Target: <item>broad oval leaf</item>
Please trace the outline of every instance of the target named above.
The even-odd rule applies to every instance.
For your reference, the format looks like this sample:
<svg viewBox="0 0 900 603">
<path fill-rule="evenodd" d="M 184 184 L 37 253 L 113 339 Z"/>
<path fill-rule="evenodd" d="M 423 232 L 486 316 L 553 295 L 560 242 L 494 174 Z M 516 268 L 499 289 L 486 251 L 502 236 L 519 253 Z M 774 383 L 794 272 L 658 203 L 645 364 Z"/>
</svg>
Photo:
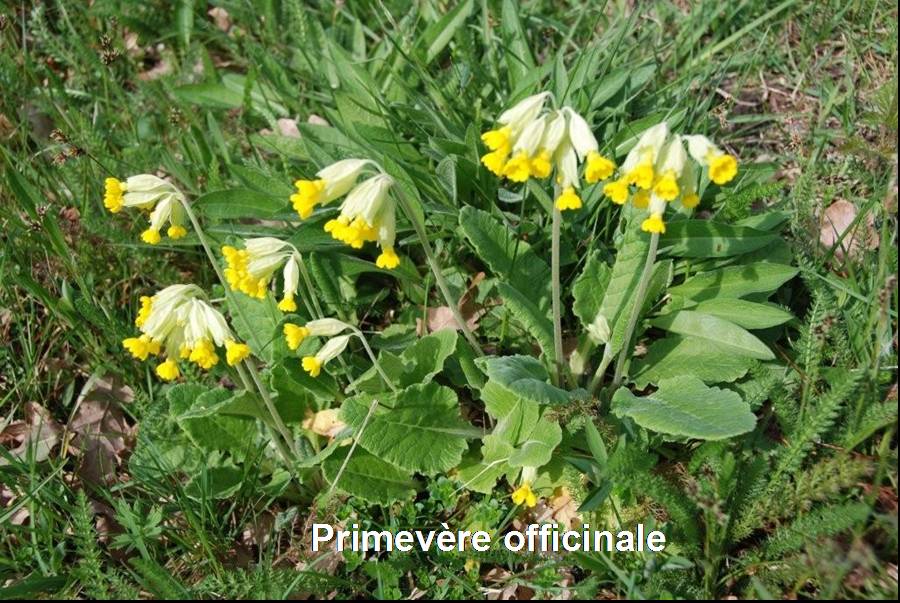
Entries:
<svg viewBox="0 0 900 603">
<path fill-rule="evenodd" d="M 406 472 L 367 452 L 358 445 L 344 467 L 344 463 L 349 453 L 350 445 L 336 451 L 323 462 L 322 469 L 325 479 L 339 490 L 372 503 L 389 504 L 398 500 L 409 499 L 414 495 L 417 485 L 414 479 Z M 342 465 L 345 469 L 340 473 Z"/>
<path fill-rule="evenodd" d="M 514 355 L 501 357 L 484 357 L 476 360 L 476 364 L 483 370 L 490 380 L 501 385 L 515 394 L 540 404 L 563 404 L 572 401 L 574 395 L 549 383 L 550 377 L 545 367 L 536 359 L 530 356 Z"/>
<path fill-rule="evenodd" d="M 731 266 L 695 275 L 680 285 L 669 288 L 668 293 L 699 301 L 710 299 L 717 297 L 738 298 L 757 293 L 768 293 L 774 291 L 797 274 L 798 269 L 787 265 L 760 262 L 751 264 Z"/>
<path fill-rule="evenodd" d="M 281 198 L 247 188 L 237 188 L 207 193 L 201 196 L 195 201 L 194 206 L 199 212 L 208 217 L 220 219 L 261 218 L 269 218 L 286 209 L 288 205 L 288 198 Z"/>
<path fill-rule="evenodd" d="M 643 389 L 649 384 L 658 384 L 663 380 L 682 375 L 692 375 L 709 384 L 713 383 L 732 382 L 744 376 L 756 361 L 752 358 L 731 353 L 729 349 L 712 341 L 695 337 L 686 337 L 672 335 L 652 342 L 646 355 L 634 362 L 631 371 L 633 375 L 632 379 L 638 388 Z"/>
<path fill-rule="evenodd" d="M 683 310 L 651 320 L 652 325 L 680 335 L 691 336 L 714 342 L 730 353 L 763 360 L 769 360 L 774 359 L 774 354 L 762 341 L 741 327 L 721 318 L 699 312 Z"/>
<path fill-rule="evenodd" d="M 680 376 L 660 382 L 659 390 L 649 396 L 637 397 L 624 387 L 615 392 L 612 402 L 612 412 L 620 417 L 629 417 L 645 429 L 673 436 L 710 440 L 719 440 L 737 436 L 755 429 L 756 419 L 747 403 L 735 392 L 705 385 L 700 379 L 692 376 Z"/>
<path fill-rule="evenodd" d="M 667 225 L 666 232 L 660 236 L 660 247 L 670 255 L 679 257 L 702 258 L 728 257 L 747 253 L 764 247 L 779 238 L 780 235 L 753 229 L 745 226 L 734 226 L 707 220 L 683 220 L 674 221 Z"/>
<path fill-rule="evenodd" d="M 691 309 L 707 314 L 716 316 L 748 329 L 763 329 L 773 327 L 788 322 L 794 318 L 792 314 L 774 305 L 747 301 L 740 299 L 730 299 L 716 298 L 701 302 Z"/>
<path fill-rule="evenodd" d="M 458 464 L 467 448 L 466 438 L 480 437 L 482 433 L 460 418 L 457 396 L 451 389 L 432 383 L 410 387 L 394 395 L 384 395 L 366 423 L 371 404 L 378 396 L 365 394 L 349 398 L 341 405 L 341 413 L 344 420 L 356 430 L 359 444 L 371 453 L 401 468 L 430 475 L 453 468 Z"/>
</svg>

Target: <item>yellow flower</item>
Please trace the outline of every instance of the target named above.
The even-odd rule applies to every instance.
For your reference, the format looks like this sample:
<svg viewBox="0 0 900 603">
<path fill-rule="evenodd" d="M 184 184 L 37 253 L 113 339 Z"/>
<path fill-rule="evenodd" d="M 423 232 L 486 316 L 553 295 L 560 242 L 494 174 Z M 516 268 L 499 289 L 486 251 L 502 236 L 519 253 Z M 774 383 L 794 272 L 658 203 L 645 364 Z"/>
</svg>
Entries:
<svg viewBox="0 0 900 603">
<path fill-rule="evenodd" d="M 540 151 L 537 155 L 531 158 L 530 165 L 530 171 L 533 176 L 540 179 L 547 178 L 550 174 L 552 169 L 550 152 L 545 149 Z"/>
<path fill-rule="evenodd" d="M 180 373 L 177 363 L 170 358 L 157 366 L 156 373 L 159 377 L 165 381 L 171 381 L 176 379 L 179 377 Z"/>
<path fill-rule="evenodd" d="M 286 313 L 293 312 L 297 311 L 297 305 L 294 299 L 294 293 L 285 293 L 283 299 L 278 303 L 277 308 L 281 311 Z"/>
<path fill-rule="evenodd" d="M 152 298 L 148 296 L 141 296 L 140 299 L 141 307 L 135 320 L 135 326 L 140 327 L 143 325 L 150 313 L 152 308 Z"/>
<path fill-rule="evenodd" d="M 649 217 L 642 222 L 641 229 L 646 232 L 651 233 L 662 234 L 666 232 L 665 224 L 662 218 L 662 213 L 652 213 Z"/>
<path fill-rule="evenodd" d="M 505 165 L 503 169 L 503 175 L 510 180 L 514 182 L 523 182 L 527 181 L 531 174 L 530 168 L 531 166 L 527 154 L 523 151 L 512 157 Z"/>
<path fill-rule="evenodd" d="M 322 201 L 326 181 L 320 179 L 316 180 L 297 180 L 294 184 L 298 192 L 290 196 L 293 207 L 301 219 L 306 219 L 311 215 L 316 205 Z"/>
<path fill-rule="evenodd" d="M 152 245 L 158 244 L 161 240 L 161 236 L 159 230 L 151 227 L 142 232 L 141 239 L 146 243 Z"/>
<path fill-rule="evenodd" d="M 306 356 L 301 360 L 302 368 L 312 377 L 317 377 L 321 374 L 322 363 L 314 356 Z"/>
<path fill-rule="evenodd" d="M 149 228 L 142 233 L 141 237 L 144 242 L 154 245 L 160 242 L 162 230 L 167 223 L 171 225 L 167 233 L 174 239 L 183 237 L 188 233 L 183 225 L 184 209 L 182 204 L 186 202 L 184 195 L 170 182 L 148 173 L 129 177 L 124 183 L 113 177 L 105 179 L 105 188 L 104 205 L 110 212 L 117 213 L 124 207 L 137 208 L 149 211 Z"/>
<path fill-rule="evenodd" d="M 576 210 L 582 208 L 582 202 L 580 198 L 572 187 L 566 187 L 555 201 L 555 206 L 559 211 Z"/>
<path fill-rule="evenodd" d="M 708 166 L 710 179 L 716 184 L 721 185 L 728 183 L 737 175 L 738 165 L 736 158 L 723 152 L 705 136 L 699 135 L 685 136 L 688 143 L 688 151 L 696 161 L 704 165 Z"/>
<path fill-rule="evenodd" d="M 677 198 L 679 194 L 679 187 L 677 181 L 675 171 L 668 171 L 659 178 L 654 186 L 653 191 L 657 196 L 666 201 L 671 201 Z"/>
<path fill-rule="evenodd" d="M 188 359 L 207 370 L 219 362 L 215 346 L 227 346 L 227 342 L 234 339 L 223 315 L 202 298 L 203 291 L 195 285 L 173 285 L 160 291 L 150 298 L 141 298 L 142 307 L 136 321 L 142 334 L 138 337 L 126 339 L 123 344 L 134 356 L 143 359 L 150 355 L 161 354 L 163 347 L 170 362 L 161 364 L 156 371 L 162 378 L 170 380 L 178 376 L 177 365 L 173 362 L 176 356 Z"/>
<path fill-rule="evenodd" d="M 159 342 L 155 341 L 145 334 L 138 337 L 127 338 L 121 342 L 123 347 L 132 354 L 133 357 L 142 361 L 146 360 L 151 355 L 156 355 L 160 353 L 161 346 Z"/>
<path fill-rule="evenodd" d="M 529 482 L 523 482 L 511 495 L 512 502 L 517 505 L 524 505 L 529 508 L 537 505 L 537 498 L 531 489 Z"/>
<path fill-rule="evenodd" d="M 646 209 L 649 205 L 651 197 L 650 191 L 643 190 L 639 190 L 635 192 L 632 198 L 632 202 L 634 206 L 639 209 Z"/>
<path fill-rule="evenodd" d="M 683 206 L 688 209 L 692 209 L 696 207 L 700 201 L 700 196 L 696 193 L 690 193 L 684 195 L 681 201 Z"/>
<path fill-rule="evenodd" d="M 512 130 L 509 126 L 505 126 L 498 129 L 487 131 L 481 135 L 481 139 L 487 148 L 492 151 L 510 147 L 510 138 L 512 134 Z"/>
<path fill-rule="evenodd" d="M 629 192 L 628 183 L 625 179 L 619 179 L 604 185 L 603 190 L 604 194 L 611 199 L 614 203 L 621 205 L 627 201 Z"/>
<path fill-rule="evenodd" d="M 229 366 L 234 366 L 238 363 L 246 358 L 250 355 L 250 349 L 248 345 L 244 343 L 238 343 L 232 340 L 228 340 L 225 342 L 226 354 L 226 361 Z"/>
<path fill-rule="evenodd" d="M 186 228 L 180 225 L 171 225 L 167 231 L 167 234 L 171 239 L 176 240 L 184 237 L 188 234 Z"/>
<path fill-rule="evenodd" d="M 307 356 L 303 358 L 301 363 L 304 370 L 313 377 L 317 377 L 325 365 L 339 355 L 346 348 L 351 335 L 341 335 L 329 339 L 314 356 Z M 310 333 L 316 335 L 330 335 L 345 330 L 350 325 L 334 319 L 321 319 L 307 324 Z"/>
<path fill-rule="evenodd" d="M 601 155 L 596 151 L 590 151 L 587 156 L 587 160 L 584 174 L 586 182 L 593 183 L 609 178 L 615 170 L 615 164 L 609 159 Z"/>
<path fill-rule="evenodd" d="M 652 185 L 654 177 L 654 172 L 653 163 L 649 161 L 646 161 L 639 164 L 630 172 L 626 175 L 627 183 L 635 185 L 642 189 L 650 189 Z"/>
<path fill-rule="evenodd" d="M 490 172 L 499 177 L 503 175 L 506 164 L 510 151 L 509 147 L 501 147 L 501 148 L 486 154 L 481 157 L 481 162 Z"/>
<path fill-rule="evenodd" d="M 736 175 L 738 170 L 738 166 L 736 158 L 730 155 L 722 154 L 714 157 L 709 160 L 709 169 L 710 179 L 715 183 L 719 185 L 723 185 L 731 181 Z"/>
<path fill-rule="evenodd" d="M 203 369 L 208 370 L 217 364 L 219 360 L 218 356 L 215 352 L 215 347 L 209 340 L 201 339 L 192 347 L 188 359 L 196 364 Z"/>
<path fill-rule="evenodd" d="M 388 194 L 395 181 L 387 174 L 380 174 L 362 182 L 349 193 L 341 205 L 341 213 L 337 218 L 327 221 L 323 228 L 334 238 L 356 249 L 362 248 L 366 242 L 376 242 L 383 251 L 376 262 L 378 267 L 391 269 L 399 265 L 399 259 L 394 251 L 396 232 L 396 201 Z"/>
<path fill-rule="evenodd" d="M 295 350 L 298 348 L 305 338 L 309 336 L 309 329 L 305 327 L 290 323 L 286 323 L 283 328 L 283 331 L 287 345 L 291 350 Z"/>
<path fill-rule="evenodd" d="M 380 268 L 389 269 L 393 269 L 400 265 L 400 259 L 394 250 L 395 249 L 389 247 L 383 250 L 376 260 L 376 266 Z"/>
<path fill-rule="evenodd" d="M 279 303 L 279 308 L 286 312 L 296 310 L 296 304 L 291 309 L 291 302 L 296 294 L 299 280 L 299 253 L 288 243 L 273 237 L 260 237 L 244 240 L 244 249 L 239 249 L 229 246 L 223 246 L 221 250 L 227 266 L 223 272 L 228 285 L 231 289 L 259 299 L 265 298 L 268 292 L 270 283 L 276 270 L 283 265 L 283 298 L 291 301 Z"/>
<path fill-rule="evenodd" d="M 297 192 L 290 197 L 293 207 L 301 219 L 306 219 L 311 215 L 316 205 L 324 205 L 346 194 L 355 184 L 362 171 L 370 161 L 362 159 L 343 159 L 327 166 L 316 173 L 317 178 L 312 180 L 298 180 L 294 182 Z"/>
<path fill-rule="evenodd" d="M 112 177 L 105 178 L 105 185 L 104 206 L 112 213 L 116 213 L 120 211 L 124 205 L 123 196 L 123 183 L 117 179 Z"/>
</svg>

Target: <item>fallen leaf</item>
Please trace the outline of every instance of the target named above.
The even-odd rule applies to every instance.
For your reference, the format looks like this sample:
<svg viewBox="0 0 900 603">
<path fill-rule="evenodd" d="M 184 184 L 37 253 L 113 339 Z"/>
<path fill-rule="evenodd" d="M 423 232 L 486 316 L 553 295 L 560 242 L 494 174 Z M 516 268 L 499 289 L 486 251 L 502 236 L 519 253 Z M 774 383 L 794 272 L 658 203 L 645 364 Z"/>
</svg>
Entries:
<svg viewBox="0 0 900 603">
<path fill-rule="evenodd" d="M 115 477 L 117 468 L 133 444 L 134 428 L 128 424 L 122 409 L 122 404 L 133 402 L 133 392 L 128 386 L 104 380 L 96 380 L 77 402 L 77 408 L 68 426 L 68 430 L 75 434 L 69 450 L 80 453 L 81 463 L 78 472 L 82 479 L 94 483 L 110 483 Z"/>
<path fill-rule="evenodd" d="M 34 462 L 41 462 L 47 459 L 55 446 L 59 443 L 62 432 L 61 426 L 55 421 L 47 410 L 37 403 L 30 402 L 25 404 L 25 421 L 15 421 L 9 424 L 0 435 L 0 442 L 11 442 L 16 446 L 8 451 L 11 456 L 23 460 L 28 458 L 33 453 Z M 9 461 L 4 457 L 0 457 L 0 466 L 8 465 Z"/>
<path fill-rule="evenodd" d="M 144 81 L 153 81 L 171 73 L 172 71 L 172 64 L 165 58 L 159 61 L 151 68 L 138 74 L 138 79 Z"/>
<path fill-rule="evenodd" d="M 824 211 L 820 221 L 820 232 L 819 239 L 824 247 L 831 249 L 840 241 L 840 245 L 835 250 L 835 257 L 842 258 L 846 255 L 854 256 L 864 249 L 875 249 L 878 245 L 877 236 L 874 229 L 874 218 L 870 212 L 854 226 L 858 213 L 857 207 L 851 202 L 844 200 L 838 200 L 833 203 Z"/>
<path fill-rule="evenodd" d="M 317 412 L 308 418 L 302 423 L 302 427 L 322 436 L 333 437 L 347 426 L 339 418 L 339 409 L 327 409 Z"/>
<path fill-rule="evenodd" d="M 487 313 L 487 308 L 479 308 L 475 302 L 478 286 L 485 277 L 485 273 L 479 272 L 473 278 L 466 291 L 459 302 L 459 311 L 468 328 L 472 331 L 477 330 L 479 319 Z M 429 307 L 426 313 L 426 320 L 424 326 L 421 319 L 417 319 L 417 333 L 421 336 L 444 329 L 460 330 L 458 323 L 453 315 L 453 310 L 449 306 Z"/>
<path fill-rule="evenodd" d="M 295 120 L 288 118 L 278 118 L 277 123 L 278 131 L 282 136 L 294 138 L 300 138 L 301 135 Z"/>
<path fill-rule="evenodd" d="M 206 12 L 210 17 L 217 28 L 224 32 L 228 32 L 231 27 L 231 21 L 230 16 L 226 9 L 219 7 L 215 7 Z"/>
</svg>

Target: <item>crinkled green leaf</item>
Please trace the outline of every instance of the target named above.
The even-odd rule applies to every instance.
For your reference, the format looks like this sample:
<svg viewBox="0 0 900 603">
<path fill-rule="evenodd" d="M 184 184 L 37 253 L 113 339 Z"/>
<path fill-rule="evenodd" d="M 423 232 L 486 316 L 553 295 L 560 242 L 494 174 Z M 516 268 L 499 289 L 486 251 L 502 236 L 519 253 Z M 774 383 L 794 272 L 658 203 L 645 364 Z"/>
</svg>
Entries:
<svg viewBox="0 0 900 603">
<path fill-rule="evenodd" d="M 540 310 L 531 300 L 516 289 L 501 281 L 498 285 L 498 291 L 504 302 L 504 306 L 509 310 L 511 314 L 539 344 L 544 355 L 551 361 L 555 361 L 555 355 L 552 324 L 546 313 Z"/>
<path fill-rule="evenodd" d="M 424 385 L 414 385 L 394 395 L 384 395 L 367 423 L 363 426 L 373 400 L 378 399 L 377 395 L 365 394 L 348 398 L 341 407 L 341 414 L 344 420 L 356 430 L 359 444 L 373 454 L 401 468 L 426 474 L 433 474 L 451 469 L 458 464 L 467 447 L 466 439 L 480 436 L 481 432 L 460 418 L 457 396 L 451 389 L 432 383 Z"/>
<path fill-rule="evenodd" d="M 766 246 L 779 238 L 779 234 L 766 232 L 743 226 L 734 226 L 707 220 L 683 220 L 670 222 L 665 231 L 660 237 L 660 250 L 677 257 L 702 258 L 728 257 L 750 252 Z"/>
<path fill-rule="evenodd" d="M 797 269 L 787 265 L 760 262 L 751 264 L 731 266 L 695 275 L 680 285 L 670 288 L 668 293 L 699 301 L 720 297 L 729 298 L 738 298 L 757 293 L 768 293 L 774 291 L 797 274 Z"/>
<path fill-rule="evenodd" d="M 652 325 L 680 335 L 695 337 L 713 342 L 723 348 L 729 353 L 765 360 L 774 359 L 774 354 L 762 341 L 744 329 L 726 320 L 710 315 L 692 311 L 683 310 L 659 317 L 651 321 Z"/>
<path fill-rule="evenodd" d="M 356 447 L 339 478 L 339 472 L 350 450 L 350 446 L 345 446 L 331 454 L 322 465 L 323 475 L 329 484 L 334 484 L 338 479 L 336 489 L 372 503 L 389 504 L 398 500 L 409 499 L 414 495 L 417 485 L 415 480 L 406 472 L 369 453 L 360 446 Z"/>
<path fill-rule="evenodd" d="M 774 305 L 763 303 L 752 302 L 740 299 L 715 298 L 701 302 L 691 309 L 700 312 L 722 318 L 747 329 L 765 329 L 785 323 L 794 318 L 792 314 Z"/>
<path fill-rule="evenodd" d="M 632 367 L 633 381 L 638 388 L 643 389 L 649 384 L 658 384 L 663 380 L 682 375 L 692 375 L 707 383 L 732 382 L 744 376 L 756 361 L 749 357 L 732 353 L 729 349 L 712 341 L 701 338 L 672 335 L 652 342 L 646 355 L 634 362 Z"/>
<path fill-rule="evenodd" d="M 485 357 L 477 359 L 476 363 L 485 373 L 489 379 L 503 386 L 518 395 L 541 404 L 563 404 L 571 401 L 574 395 L 549 383 L 550 377 L 545 368 L 537 359 L 529 356 L 514 355 L 499 357 Z"/>
<path fill-rule="evenodd" d="M 673 436 L 712 440 L 719 440 L 737 436 L 755 429 L 756 419 L 748 405 L 733 391 L 708 386 L 695 376 L 681 376 L 662 381 L 657 391 L 649 396 L 637 397 L 623 386 L 613 395 L 612 412 L 620 417 L 629 417 L 639 425 L 649 430 Z"/>
</svg>

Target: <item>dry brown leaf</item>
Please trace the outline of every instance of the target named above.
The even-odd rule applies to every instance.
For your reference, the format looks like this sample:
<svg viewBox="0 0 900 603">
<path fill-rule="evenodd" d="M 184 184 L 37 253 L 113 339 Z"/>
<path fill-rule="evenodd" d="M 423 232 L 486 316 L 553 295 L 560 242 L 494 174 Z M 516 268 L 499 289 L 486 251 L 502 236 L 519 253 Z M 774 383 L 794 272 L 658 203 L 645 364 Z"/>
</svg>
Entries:
<svg viewBox="0 0 900 603">
<path fill-rule="evenodd" d="M 479 272 L 474 276 L 465 293 L 460 300 L 459 305 L 460 314 L 465 321 L 467 327 L 474 332 L 478 327 L 478 322 L 488 309 L 478 307 L 475 301 L 478 286 L 485 277 L 485 273 Z M 421 319 L 417 319 L 417 333 L 421 336 L 444 329 L 450 329 L 459 330 L 459 326 L 449 306 L 440 306 L 427 309 L 425 325 Z"/>
<path fill-rule="evenodd" d="M 302 423 L 302 427 L 322 436 L 333 437 L 347 426 L 339 418 L 339 409 L 327 409 L 315 413 Z"/>
<path fill-rule="evenodd" d="M 228 32 L 232 25 L 229 13 L 223 7 L 215 7 L 206 12 L 210 17 L 217 28 L 224 32 Z"/>
<path fill-rule="evenodd" d="M 71 449 L 81 453 L 81 463 L 78 472 L 82 478 L 93 483 L 108 482 L 114 480 L 116 470 L 133 443 L 134 428 L 128 423 L 122 410 L 122 404 L 133 402 L 133 391 L 127 386 L 103 380 L 97 380 L 78 402 L 76 410 L 68 426 L 68 430 L 75 434 Z"/>
<path fill-rule="evenodd" d="M 819 239 L 823 246 L 829 249 L 840 243 L 835 252 L 835 257 L 842 258 L 847 254 L 854 256 L 864 249 L 873 249 L 878 246 L 877 236 L 874 229 L 874 218 L 870 212 L 854 226 L 854 222 L 857 218 L 858 210 L 854 204 L 845 200 L 837 200 L 825 209 L 820 220 L 820 232 Z"/>
<path fill-rule="evenodd" d="M 278 131 L 282 136 L 294 138 L 300 138 L 301 136 L 297 123 L 294 119 L 286 118 L 278 118 L 277 123 Z"/>
<path fill-rule="evenodd" d="M 52 417 L 48 411 L 39 404 L 31 402 L 25 404 L 25 421 L 15 421 L 7 425 L 0 436 L 0 442 L 5 446 L 14 445 L 9 450 L 9 454 L 18 459 L 26 459 L 33 452 L 35 462 L 40 462 L 46 460 L 55 446 L 59 443 L 63 429 Z M 9 461 L 4 457 L 0 457 L 0 466 L 8 465 Z"/>
<path fill-rule="evenodd" d="M 171 73 L 173 69 L 171 64 L 166 58 L 161 59 L 151 68 L 138 74 L 138 79 L 145 81 L 153 81 Z"/>
</svg>

